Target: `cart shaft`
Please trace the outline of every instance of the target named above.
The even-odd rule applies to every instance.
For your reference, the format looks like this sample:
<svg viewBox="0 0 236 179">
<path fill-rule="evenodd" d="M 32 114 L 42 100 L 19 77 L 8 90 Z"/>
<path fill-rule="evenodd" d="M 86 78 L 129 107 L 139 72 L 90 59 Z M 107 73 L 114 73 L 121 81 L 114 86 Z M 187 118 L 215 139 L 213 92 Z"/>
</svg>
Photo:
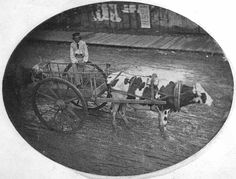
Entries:
<svg viewBox="0 0 236 179">
<path fill-rule="evenodd" d="M 143 100 L 129 99 L 120 99 L 104 98 L 96 98 L 95 100 L 99 102 L 99 103 L 104 102 L 120 103 L 135 104 L 146 104 L 159 105 L 163 105 L 167 103 L 165 101 L 151 100 L 146 100 L 148 99 Z"/>
</svg>

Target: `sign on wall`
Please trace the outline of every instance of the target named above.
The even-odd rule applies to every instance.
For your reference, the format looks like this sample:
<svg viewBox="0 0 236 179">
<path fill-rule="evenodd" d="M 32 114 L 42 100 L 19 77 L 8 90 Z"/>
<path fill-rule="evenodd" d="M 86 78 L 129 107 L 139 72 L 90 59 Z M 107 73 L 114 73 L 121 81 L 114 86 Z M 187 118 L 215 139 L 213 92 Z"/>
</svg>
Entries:
<svg viewBox="0 0 236 179">
<path fill-rule="evenodd" d="M 147 5 L 139 4 L 138 9 L 138 13 L 140 14 L 141 28 L 151 28 L 150 20 L 150 16 L 149 5 Z"/>
<path fill-rule="evenodd" d="M 96 6 L 96 10 L 93 15 L 93 20 L 96 21 L 100 21 L 109 20 L 113 22 L 119 22 L 121 21 L 121 17 L 120 19 L 117 8 L 117 4 L 99 4 Z"/>
<path fill-rule="evenodd" d="M 136 10 L 136 5 L 135 4 L 131 4 L 127 5 L 129 4 L 125 4 L 124 3 L 122 12 L 125 13 L 134 13 Z"/>
<path fill-rule="evenodd" d="M 121 22 L 121 18 L 119 16 L 117 8 L 117 4 L 109 4 L 110 12 L 110 20 L 113 22 Z"/>
</svg>

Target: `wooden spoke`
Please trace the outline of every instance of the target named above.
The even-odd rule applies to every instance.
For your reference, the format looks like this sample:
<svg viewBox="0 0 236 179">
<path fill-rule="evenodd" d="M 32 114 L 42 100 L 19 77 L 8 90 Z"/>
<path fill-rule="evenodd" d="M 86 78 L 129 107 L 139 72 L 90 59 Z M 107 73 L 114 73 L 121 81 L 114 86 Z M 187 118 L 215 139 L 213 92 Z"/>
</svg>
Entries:
<svg viewBox="0 0 236 179">
<path fill-rule="evenodd" d="M 70 114 L 76 118 L 78 118 L 77 114 L 71 109 L 70 108 L 66 108 L 66 111 L 70 113 Z"/>
<path fill-rule="evenodd" d="M 56 83 L 57 89 L 56 91 L 58 92 L 56 93 L 59 99 L 60 97 L 61 99 L 60 90 L 62 90 L 60 87 L 58 80 Z"/>
<path fill-rule="evenodd" d="M 78 97 L 74 97 L 69 99 L 64 100 L 65 103 L 68 103 L 73 101 L 78 100 Z"/>
<path fill-rule="evenodd" d="M 67 96 L 70 88 L 67 86 L 67 88 L 63 99 L 65 102 L 65 99 Z"/>
<path fill-rule="evenodd" d="M 49 112 L 55 112 L 53 110 L 57 111 L 57 109 L 53 108 L 51 108 L 47 110 L 43 112 L 43 110 L 41 114 L 42 116 Z M 59 110 L 59 109 L 58 108 L 58 110 Z"/>
<path fill-rule="evenodd" d="M 50 106 L 49 107 L 50 109 L 55 110 L 59 110 L 59 108 L 54 108 Z"/>
<path fill-rule="evenodd" d="M 48 99 L 55 101 L 57 99 L 53 97 L 42 92 L 38 91 L 37 92 L 38 94 Z"/>
<path fill-rule="evenodd" d="M 49 86 L 48 88 L 51 93 L 52 94 L 53 94 L 56 99 L 60 99 L 59 98 L 58 94 L 51 88 Z"/>
<path fill-rule="evenodd" d="M 58 113 L 59 113 L 60 109 L 58 109 L 55 114 L 54 113 L 53 120 L 57 119 L 56 118 Z"/>
</svg>

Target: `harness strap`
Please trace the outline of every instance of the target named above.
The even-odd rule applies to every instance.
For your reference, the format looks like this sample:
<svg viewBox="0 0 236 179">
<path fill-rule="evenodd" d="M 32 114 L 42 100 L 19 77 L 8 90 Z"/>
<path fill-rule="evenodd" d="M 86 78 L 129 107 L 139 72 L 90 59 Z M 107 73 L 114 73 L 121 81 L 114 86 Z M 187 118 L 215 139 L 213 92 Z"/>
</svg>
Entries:
<svg viewBox="0 0 236 179">
<path fill-rule="evenodd" d="M 179 81 L 176 83 L 176 85 L 174 89 L 174 105 L 176 110 L 179 111 L 180 111 L 180 97 L 181 93 L 182 83 L 183 82 Z"/>
<path fill-rule="evenodd" d="M 110 83 L 111 86 L 113 82 L 120 76 L 123 71 L 120 71 L 116 76 Z"/>
<path fill-rule="evenodd" d="M 114 92 L 119 93 L 123 95 L 127 95 L 128 97 L 128 95 L 134 97 L 146 99 L 147 99 L 149 98 L 147 98 L 133 94 L 123 91 L 114 89 L 115 88 L 111 88 L 111 92 Z M 149 99 L 149 100 L 150 100 L 151 99 Z"/>
<path fill-rule="evenodd" d="M 155 73 L 153 75 L 152 73 L 150 86 L 151 88 L 151 100 L 153 100 L 155 98 L 154 93 L 154 79 L 158 77 L 157 76 Z"/>
</svg>

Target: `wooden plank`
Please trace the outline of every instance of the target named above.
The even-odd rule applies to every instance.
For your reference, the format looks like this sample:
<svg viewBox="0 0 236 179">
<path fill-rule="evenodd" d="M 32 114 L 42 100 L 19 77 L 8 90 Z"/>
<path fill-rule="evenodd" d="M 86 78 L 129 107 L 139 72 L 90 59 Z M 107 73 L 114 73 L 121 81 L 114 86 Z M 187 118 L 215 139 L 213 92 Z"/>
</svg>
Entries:
<svg viewBox="0 0 236 179">
<path fill-rule="evenodd" d="M 195 49 L 195 50 L 199 48 L 200 46 L 201 48 L 204 43 L 204 39 L 200 37 L 201 38 L 193 38 L 193 42 L 192 40 L 190 47 L 191 49 Z"/>
<path fill-rule="evenodd" d="M 104 37 L 99 39 L 96 41 L 94 42 L 97 43 L 106 44 L 107 41 L 109 41 L 114 38 L 114 34 L 108 34 L 110 35 L 104 36 Z"/>
<path fill-rule="evenodd" d="M 134 44 L 136 47 L 143 47 L 143 44 L 146 44 L 148 41 L 148 36 L 146 35 L 144 35 L 140 37 L 137 35 L 136 38 L 137 39 Z M 145 41 L 147 42 L 144 42 Z"/>
<path fill-rule="evenodd" d="M 208 39 L 204 44 L 200 50 L 203 51 L 209 51 L 213 50 L 214 47 L 216 43 L 215 43 L 213 39 L 209 38 Z"/>
<path fill-rule="evenodd" d="M 145 43 L 144 45 L 143 43 L 143 47 L 149 47 L 149 45 L 153 43 L 159 39 L 160 39 L 160 37 L 152 36 L 149 37 L 151 38 L 146 38 Z"/>
<path fill-rule="evenodd" d="M 117 36 L 116 34 L 112 34 L 112 35 L 102 41 L 104 44 L 108 44 L 107 43 L 115 40 Z"/>
<path fill-rule="evenodd" d="M 196 48 L 197 51 L 201 51 L 206 49 L 207 48 L 209 43 L 211 40 L 210 38 L 202 38 L 199 40 L 199 44 L 201 44 L 197 47 Z"/>
<path fill-rule="evenodd" d="M 124 34 L 113 34 L 113 35 L 110 39 L 106 39 L 105 43 L 106 41 L 106 44 L 115 43 L 112 41 L 117 40 L 124 38 L 124 36 L 123 38 Z"/>
<path fill-rule="evenodd" d="M 162 48 L 162 46 L 169 42 L 172 38 L 173 37 L 166 37 L 160 41 L 159 39 L 159 42 L 155 44 L 155 47 L 158 48 Z"/>
<path fill-rule="evenodd" d="M 183 44 L 184 43 L 186 38 L 185 37 L 181 37 L 176 43 L 173 47 L 172 45 L 172 49 L 176 50 L 180 50 L 183 48 L 181 48 Z"/>
<path fill-rule="evenodd" d="M 212 41 L 212 43 L 208 46 L 207 51 L 210 52 L 214 53 L 218 52 L 222 52 L 223 54 L 222 50 L 218 44 Z"/>
<path fill-rule="evenodd" d="M 86 42 L 89 42 L 97 39 L 100 38 L 101 35 L 106 33 L 96 33 L 90 36 L 86 39 Z"/>
<path fill-rule="evenodd" d="M 131 39 L 134 37 L 130 35 L 123 35 L 123 37 L 119 39 L 115 39 L 115 41 L 113 41 L 115 45 L 126 45 L 125 41 L 126 43 L 128 40 L 126 39 Z"/>
<path fill-rule="evenodd" d="M 95 39 L 97 40 L 93 40 L 93 43 L 102 43 L 104 39 L 105 40 L 107 38 L 108 38 L 114 34 L 104 34 L 106 35 L 103 35 L 99 38 Z"/>
<path fill-rule="evenodd" d="M 174 37 L 173 39 L 161 47 L 164 49 L 168 49 L 177 41 L 179 41 L 177 40 L 181 38 L 179 37 Z"/>
<path fill-rule="evenodd" d="M 192 50 L 191 44 L 192 45 L 195 39 L 194 37 L 188 37 L 186 38 L 185 39 L 185 40 L 181 46 L 181 50 L 184 49 Z"/>
<path fill-rule="evenodd" d="M 113 40 L 112 40 L 114 44 L 118 44 L 117 43 L 120 45 L 128 44 L 128 42 L 132 40 L 134 38 L 133 35 L 130 35 L 125 38 L 125 39 L 117 41 L 118 40 L 114 38 Z"/>
<path fill-rule="evenodd" d="M 137 42 L 136 46 L 140 47 L 144 47 L 147 46 L 148 42 L 149 44 L 151 40 L 152 41 L 155 37 L 156 36 L 152 36 L 144 35 L 140 38 L 138 35 L 136 38 L 141 40 L 137 41 Z"/>
<path fill-rule="evenodd" d="M 179 38 L 168 48 L 174 49 L 178 49 L 178 45 L 179 47 L 181 43 L 182 44 L 185 38 L 183 36 L 179 36 Z"/>
<path fill-rule="evenodd" d="M 170 42 L 175 38 L 173 37 L 167 37 L 166 40 L 161 43 L 159 47 L 162 49 L 166 49 L 164 46 Z"/>
<path fill-rule="evenodd" d="M 151 42 L 148 42 L 145 46 L 145 47 L 149 47 L 153 44 L 157 42 L 158 40 L 162 38 L 162 36 L 153 36 L 153 39 L 149 41 Z"/>
<path fill-rule="evenodd" d="M 157 47 L 157 45 L 163 41 L 166 37 L 164 36 L 160 36 L 162 37 L 158 39 L 158 40 L 148 46 L 153 48 Z"/>
<path fill-rule="evenodd" d="M 131 46 L 134 44 L 138 45 L 136 44 L 143 39 L 141 38 L 143 37 L 137 38 L 137 36 L 135 35 L 133 35 L 131 36 L 125 40 L 121 43 L 120 44 L 120 45 Z"/>
<path fill-rule="evenodd" d="M 208 51 L 209 51 L 209 48 L 212 44 L 212 40 L 213 39 L 209 38 L 207 40 L 206 39 L 204 43 L 203 41 L 203 44 L 201 48 L 198 50 L 203 51 L 205 51 L 203 52 Z"/>
<path fill-rule="evenodd" d="M 120 35 L 116 38 L 113 38 L 115 39 L 109 42 L 107 42 L 107 44 L 112 45 L 120 45 L 121 42 L 125 39 L 129 37 L 131 35 L 125 34 L 118 34 Z"/>
<path fill-rule="evenodd" d="M 87 39 L 87 42 L 94 41 L 95 41 L 100 38 L 102 38 L 102 37 L 107 35 L 107 33 L 96 33 L 95 35 Z"/>
</svg>

